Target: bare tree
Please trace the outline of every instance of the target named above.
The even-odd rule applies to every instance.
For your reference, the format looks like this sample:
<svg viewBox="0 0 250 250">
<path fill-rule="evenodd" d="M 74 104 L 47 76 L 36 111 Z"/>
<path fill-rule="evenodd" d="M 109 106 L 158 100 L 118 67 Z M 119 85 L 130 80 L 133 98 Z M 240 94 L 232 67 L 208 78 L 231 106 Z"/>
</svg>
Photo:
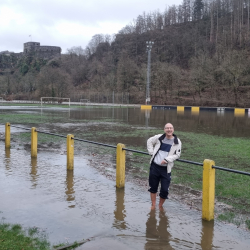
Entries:
<svg viewBox="0 0 250 250">
<path fill-rule="evenodd" d="M 229 51 L 227 52 L 223 61 L 221 65 L 221 67 L 224 73 L 224 84 L 228 86 L 232 89 L 232 92 L 234 95 L 235 106 L 238 107 L 239 105 L 239 99 L 240 87 L 245 85 L 249 85 L 250 75 L 249 68 L 250 64 L 246 51 L 240 51 L 232 50 L 234 51 Z"/>
</svg>

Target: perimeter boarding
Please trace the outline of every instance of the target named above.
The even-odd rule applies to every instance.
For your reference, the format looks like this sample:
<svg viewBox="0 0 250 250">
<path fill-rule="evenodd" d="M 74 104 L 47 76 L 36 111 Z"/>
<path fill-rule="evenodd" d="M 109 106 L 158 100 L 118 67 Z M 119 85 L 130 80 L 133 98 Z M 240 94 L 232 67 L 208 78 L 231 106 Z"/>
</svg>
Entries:
<svg viewBox="0 0 250 250">
<path fill-rule="evenodd" d="M 224 112 L 234 112 L 234 115 L 237 116 L 243 116 L 246 114 L 250 115 L 250 108 L 238 108 L 220 107 L 208 107 L 182 106 L 176 106 L 158 105 L 141 105 L 141 110 L 167 110 L 171 109 L 173 110 L 177 110 L 178 113 L 183 113 L 186 111 L 191 111 L 191 113 L 196 115 L 199 114 L 200 111 L 217 111 L 217 113 L 224 114 Z"/>
<path fill-rule="evenodd" d="M 125 145 L 120 143 L 115 146 L 86 140 L 73 137 L 75 136 L 69 133 L 67 136 L 39 131 L 35 127 L 31 127 L 31 155 L 32 159 L 37 157 L 37 153 L 38 133 L 42 133 L 57 136 L 66 138 L 67 144 L 67 170 L 74 170 L 74 141 L 80 141 L 94 144 L 109 147 L 116 149 L 116 188 L 124 188 L 125 184 L 125 151 L 129 151 L 148 155 L 148 153 L 131 149 L 125 148 Z M 213 160 L 205 159 L 203 163 L 199 163 L 180 159 L 177 159 L 177 161 L 184 162 L 190 164 L 196 165 L 203 166 L 203 170 L 202 207 L 202 219 L 209 221 L 214 219 L 214 213 L 215 191 L 215 169 L 236 173 L 250 176 L 250 173 L 215 166 L 215 162 Z M 5 125 L 5 148 L 10 148 L 10 140 L 11 136 L 10 129 L 11 126 L 22 129 L 26 130 L 30 130 L 19 126 L 11 125 L 7 122 Z"/>
</svg>

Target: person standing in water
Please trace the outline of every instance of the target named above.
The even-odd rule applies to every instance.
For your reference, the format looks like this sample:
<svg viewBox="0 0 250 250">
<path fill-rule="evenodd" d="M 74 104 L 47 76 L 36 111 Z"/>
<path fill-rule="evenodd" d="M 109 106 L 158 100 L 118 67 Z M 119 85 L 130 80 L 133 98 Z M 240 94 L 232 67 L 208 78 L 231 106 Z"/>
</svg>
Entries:
<svg viewBox="0 0 250 250">
<path fill-rule="evenodd" d="M 171 123 L 167 123 L 164 127 L 164 134 L 159 134 L 149 138 L 147 141 L 147 147 L 148 153 L 152 156 L 150 160 L 149 189 L 152 205 L 151 209 L 155 209 L 156 203 L 156 196 L 158 189 L 159 184 L 161 181 L 159 208 L 161 209 L 166 199 L 168 199 L 169 188 L 171 180 L 171 170 L 174 165 L 174 161 L 180 157 L 181 153 L 181 147 L 182 145 L 180 140 L 174 133 L 174 128 Z"/>
</svg>

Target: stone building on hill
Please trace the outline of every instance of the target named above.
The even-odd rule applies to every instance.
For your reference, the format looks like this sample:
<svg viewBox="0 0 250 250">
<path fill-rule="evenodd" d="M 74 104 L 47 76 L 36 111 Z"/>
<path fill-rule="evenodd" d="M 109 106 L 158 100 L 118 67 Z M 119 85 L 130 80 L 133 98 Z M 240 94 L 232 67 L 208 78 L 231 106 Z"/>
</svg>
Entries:
<svg viewBox="0 0 250 250">
<path fill-rule="evenodd" d="M 0 55 L 4 55 L 9 56 L 15 53 L 7 50 L 6 51 L 2 51 L 1 50 Z"/>
<path fill-rule="evenodd" d="M 38 42 L 27 42 L 25 43 L 24 44 L 23 51 L 23 55 L 25 56 L 29 56 L 29 55 L 45 59 L 50 59 L 56 57 L 60 57 L 61 55 L 61 48 L 57 46 L 40 46 L 40 43 Z"/>
<path fill-rule="evenodd" d="M 48 60 L 56 57 L 60 57 L 61 55 L 61 48 L 57 46 L 41 46 L 39 42 L 25 42 L 23 46 L 23 52 L 17 53 L 11 52 L 7 50 L 5 51 L 0 52 L 0 57 L 1 55 L 6 56 L 14 56 L 18 58 L 20 58 L 24 56 L 32 56 Z"/>
</svg>

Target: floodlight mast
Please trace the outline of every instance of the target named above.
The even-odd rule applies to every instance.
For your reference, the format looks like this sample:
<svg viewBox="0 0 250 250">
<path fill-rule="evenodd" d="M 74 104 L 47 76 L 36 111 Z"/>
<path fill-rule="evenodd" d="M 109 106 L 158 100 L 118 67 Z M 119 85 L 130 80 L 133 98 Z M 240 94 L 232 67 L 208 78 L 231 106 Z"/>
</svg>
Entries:
<svg viewBox="0 0 250 250">
<path fill-rule="evenodd" d="M 150 79 L 151 71 L 150 73 L 151 67 L 151 50 L 154 43 L 155 42 L 150 41 L 146 41 L 147 47 L 148 56 L 147 69 L 147 79 L 146 96 L 146 105 L 150 104 Z"/>
</svg>

